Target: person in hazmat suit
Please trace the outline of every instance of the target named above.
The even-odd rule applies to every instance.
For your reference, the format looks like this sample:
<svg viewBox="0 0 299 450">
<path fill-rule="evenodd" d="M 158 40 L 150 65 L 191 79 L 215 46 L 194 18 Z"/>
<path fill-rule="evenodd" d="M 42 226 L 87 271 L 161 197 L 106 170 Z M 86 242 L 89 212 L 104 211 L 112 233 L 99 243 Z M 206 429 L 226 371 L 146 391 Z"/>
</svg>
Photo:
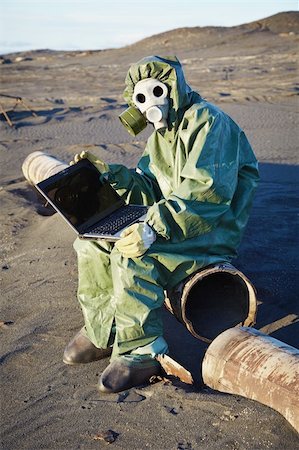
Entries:
<svg viewBox="0 0 299 450">
<path fill-rule="evenodd" d="M 106 393 L 118 392 L 146 382 L 161 369 L 154 356 L 167 353 L 168 347 L 163 335 L 161 312 L 165 290 L 170 289 L 189 275 L 202 268 L 215 263 L 231 261 L 235 256 L 247 221 L 258 179 L 257 161 L 245 134 L 231 118 L 217 107 L 207 102 L 187 85 L 180 62 L 174 57 L 149 56 L 131 66 L 127 74 L 124 95 L 129 107 L 119 118 L 134 136 L 149 122 L 155 126 L 135 170 L 120 164 L 108 164 L 85 152 L 75 156 L 73 163 L 87 157 L 97 168 L 102 176 L 130 203 L 148 205 L 145 221 L 128 227 L 117 242 L 76 240 L 74 246 L 77 253 L 79 274 L 78 297 L 86 324 L 66 347 L 63 360 L 67 364 L 87 363 L 111 355 L 110 363 L 99 378 L 99 390 Z"/>
</svg>

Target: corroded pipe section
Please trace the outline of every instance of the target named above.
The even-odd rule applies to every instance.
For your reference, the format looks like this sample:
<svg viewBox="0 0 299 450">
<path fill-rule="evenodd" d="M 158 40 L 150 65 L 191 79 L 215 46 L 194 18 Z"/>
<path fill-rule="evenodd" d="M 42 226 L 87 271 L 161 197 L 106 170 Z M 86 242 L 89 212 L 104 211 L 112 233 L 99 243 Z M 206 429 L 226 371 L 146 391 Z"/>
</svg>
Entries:
<svg viewBox="0 0 299 450">
<path fill-rule="evenodd" d="M 218 391 L 240 395 L 247 398 L 255 400 L 272 408 L 282 414 L 295 429 L 299 433 L 299 350 L 251 328 L 241 327 L 227 330 L 218 336 L 211 344 L 207 350 L 203 361 L 202 370 L 203 380 L 206 385 Z"/>
<path fill-rule="evenodd" d="M 36 151 L 28 155 L 24 161 L 22 167 L 22 169 L 24 176 L 30 184 L 34 185 L 59 172 L 63 170 L 69 166 L 67 164 L 59 160 L 40 151 Z"/>
<path fill-rule="evenodd" d="M 168 309 L 178 320 L 184 324 L 191 334 L 197 338 L 209 343 L 225 330 L 237 326 L 252 326 L 255 322 L 257 307 L 257 300 L 254 286 L 244 274 L 229 263 L 219 263 L 202 269 L 188 277 L 167 293 L 165 304 Z"/>
<path fill-rule="evenodd" d="M 167 355 L 165 354 L 161 354 L 156 356 L 156 359 L 161 365 L 166 374 L 169 375 L 174 376 L 180 379 L 184 383 L 192 385 L 194 382 L 191 373 L 188 371 L 176 361 Z"/>
</svg>

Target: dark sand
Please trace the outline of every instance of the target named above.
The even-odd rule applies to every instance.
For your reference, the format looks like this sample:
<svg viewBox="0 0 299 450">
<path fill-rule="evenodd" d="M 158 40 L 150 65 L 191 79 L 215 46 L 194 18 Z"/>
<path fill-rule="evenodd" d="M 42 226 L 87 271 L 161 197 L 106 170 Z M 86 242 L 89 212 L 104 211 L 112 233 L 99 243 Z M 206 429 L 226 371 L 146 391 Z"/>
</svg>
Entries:
<svg viewBox="0 0 299 450">
<path fill-rule="evenodd" d="M 1 93 L 22 97 L 36 113 L 36 118 L 21 104 L 12 112 L 12 99 L 0 98 L 14 124 L 11 129 L 1 115 L 1 184 L 0 191 L 1 213 L 0 231 L 1 237 L 1 367 L 2 371 L 1 410 L 2 448 L 6 450 L 29 449 L 88 449 L 105 448 L 108 444 L 95 438 L 102 432 L 111 429 L 116 433 L 112 448 L 123 449 L 183 450 L 212 449 L 294 449 L 299 447 L 298 435 L 280 414 L 261 404 L 237 396 L 221 394 L 199 386 L 189 387 L 178 382 L 161 382 L 120 394 L 107 396 L 97 393 L 96 386 L 99 374 L 109 364 L 106 360 L 79 367 L 68 367 L 62 363 L 63 348 L 82 325 L 81 313 L 76 300 L 77 274 L 76 260 L 72 245 L 74 234 L 57 215 L 43 216 L 37 213 L 40 208 L 34 192 L 24 180 L 21 170 L 22 162 L 29 153 L 40 149 L 68 162 L 80 149 L 90 149 L 108 162 L 120 162 L 133 167 L 144 147 L 150 128 L 133 140 L 122 127 L 117 116 L 125 106 L 122 98 L 123 82 L 129 64 L 148 54 L 176 54 L 184 64 L 187 81 L 203 95 L 227 111 L 245 130 L 259 159 L 262 178 L 246 233 L 235 265 L 247 275 L 257 288 L 259 304 L 256 328 L 295 347 L 299 347 L 298 266 L 298 185 L 298 112 L 296 70 L 298 15 L 293 13 L 241 27 L 176 30 L 118 50 L 69 53 L 44 51 L 4 56 L 1 68 Z M 200 364 L 206 345 L 195 339 L 169 313 L 165 312 L 165 334 L 171 348 L 171 355 L 188 368 L 196 379 L 200 379 Z"/>
</svg>

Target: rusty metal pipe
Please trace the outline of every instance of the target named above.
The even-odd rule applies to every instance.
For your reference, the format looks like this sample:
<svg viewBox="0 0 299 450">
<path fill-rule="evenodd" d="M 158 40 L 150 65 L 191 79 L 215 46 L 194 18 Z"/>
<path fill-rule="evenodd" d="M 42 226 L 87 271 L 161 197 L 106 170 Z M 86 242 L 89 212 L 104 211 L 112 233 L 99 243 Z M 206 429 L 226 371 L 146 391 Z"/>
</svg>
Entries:
<svg viewBox="0 0 299 450">
<path fill-rule="evenodd" d="M 255 322 L 257 306 L 257 302 L 255 288 L 244 274 L 229 263 L 218 263 L 204 268 L 193 274 L 181 282 L 172 290 L 167 292 L 167 296 L 165 300 L 165 304 L 167 308 L 179 321 L 183 323 L 193 336 L 204 341 L 209 343 L 225 330 L 235 326 L 252 326 Z"/>
<path fill-rule="evenodd" d="M 35 151 L 27 156 L 23 163 L 22 168 L 23 173 L 25 177 L 30 184 L 34 185 L 43 180 L 63 170 L 68 167 L 68 165 L 54 157 L 40 151 Z"/>
<path fill-rule="evenodd" d="M 299 350 L 262 333 L 255 329 L 244 327 L 229 329 L 220 334 L 210 345 L 207 350 L 202 365 L 203 382 L 211 388 L 222 392 L 240 395 L 247 398 L 255 400 L 272 408 L 281 413 L 292 426 L 299 432 Z"/>
</svg>

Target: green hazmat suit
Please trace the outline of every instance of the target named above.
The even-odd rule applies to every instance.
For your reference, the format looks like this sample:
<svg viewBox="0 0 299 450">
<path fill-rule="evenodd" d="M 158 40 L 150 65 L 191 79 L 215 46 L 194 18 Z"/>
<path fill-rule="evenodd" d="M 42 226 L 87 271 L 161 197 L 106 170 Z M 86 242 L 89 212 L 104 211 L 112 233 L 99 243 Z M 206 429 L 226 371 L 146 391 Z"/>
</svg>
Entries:
<svg viewBox="0 0 299 450">
<path fill-rule="evenodd" d="M 76 240 L 74 246 L 78 256 L 79 278 L 78 297 L 83 313 L 88 337 L 98 347 L 105 348 L 114 341 L 112 358 L 148 344 L 163 334 L 161 314 L 165 290 L 171 288 L 197 270 L 214 263 L 231 261 L 236 254 L 249 214 L 255 189 L 259 180 L 257 161 L 245 134 L 231 118 L 217 107 L 207 102 L 186 84 L 181 64 L 176 58 L 163 58 L 154 56 L 146 58 L 131 66 L 126 78 L 125 100 L 131 106 L 134 87 L 136 83 L 146 78 L 156 78 L 167 85 L 169 92 L 168 128 L 153 131 L 136 169 L 131 169 L 119 164 L 110 165 L 106 176 L 113 187 L 131 203 L 149 205 L 146 221 L 156 232 L 157 239 L 142 257 L 125 259 L 110 242 Z"/>
</svg>

